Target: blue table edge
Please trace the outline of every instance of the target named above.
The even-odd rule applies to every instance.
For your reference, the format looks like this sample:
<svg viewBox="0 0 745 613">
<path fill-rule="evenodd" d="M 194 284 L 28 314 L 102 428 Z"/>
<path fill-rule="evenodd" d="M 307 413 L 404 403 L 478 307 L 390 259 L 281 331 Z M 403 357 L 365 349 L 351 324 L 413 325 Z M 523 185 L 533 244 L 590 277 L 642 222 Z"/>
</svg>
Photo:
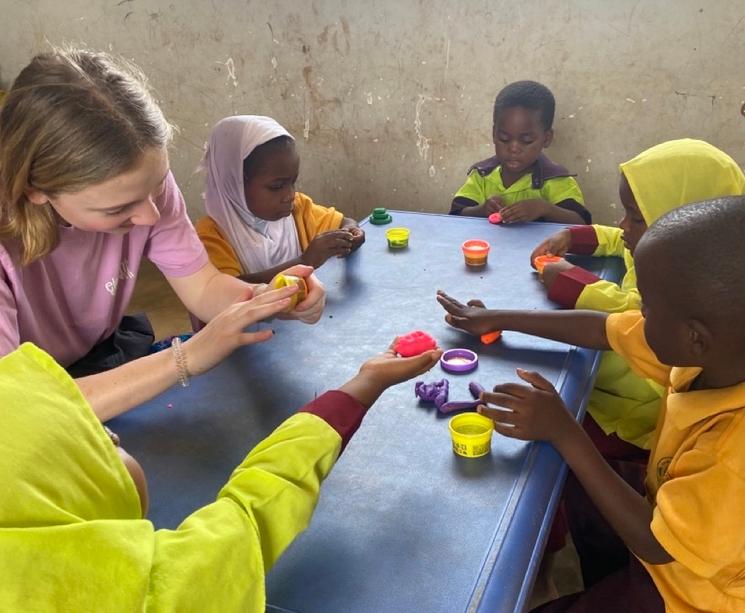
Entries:
<svg viewBox="0 0 745 613">
<path fill-rule="evenodd" d="M 512 612 L 524 610 L 531 595 L 546 543 L 561 496 L 568 469 L 566 464 L 549 443 L 533 442 L 526 456 L 520 478 L 513 489 L 502 517 L 492 537 L 492 541 L 473 589 L 466 612 L 491 613 L 498 611 Z M 582 401 L 575 415 L 580 422 L 585 414 L 590 390 L 593 386 L 602 352 L 572 346 L 567 355 L 566 364 L 576 361 L 589 361 L 590 365 L 583 382 Z M 531 518 L 525 514 L 515 517 L 511 512 L 518 504 L 529 505 L 535 509 L 546 509 L 537 536 L 531 548 L 526 547 L 520 537 L 531 530 Z M 544 492 L 526 488 L 528 476 L 535 471 L 550 471 L 556 476 L 553 488 L 547 497 Z M 556 387 L 565 403 L 576 396 L 577 381 L 571 381 L 567 375 L 567 367 Z M 448 216 L 448 214 L 413 211 L 387 210 L 392 214 L 398 213 Z M 521 585 L 517 594 L 504 593 L 502 585 Z M 510 560 L 510 568 L 506 569 L 497 565 L 497 556 L 502 560 Z M 604 266 L 601 276 L 605 278 L 610 271 L 608 266 Z M 548 222 L 532 222 L 565 227 L 572 224 L 555 224 Z M 359 224 L 363 225 L 369 222 L 368 215 Z M 511 517 L 513 521 L 505 522 L 505 517 Z M 395 215 L 393 221 L 390 225 L 395 227 Z"/>
</svg>

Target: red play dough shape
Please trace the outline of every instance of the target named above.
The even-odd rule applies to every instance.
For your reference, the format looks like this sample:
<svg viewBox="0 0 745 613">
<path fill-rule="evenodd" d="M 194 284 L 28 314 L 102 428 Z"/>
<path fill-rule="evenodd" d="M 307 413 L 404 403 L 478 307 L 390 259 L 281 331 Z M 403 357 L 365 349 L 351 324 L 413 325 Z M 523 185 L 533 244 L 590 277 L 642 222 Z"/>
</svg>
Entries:
<svg viewBox="0 0 745 613">
<path fill-rule="evenodd" d="M 488 221 L 493 224 L 498 224 L 502 222 L 502 217 L 500 213 L 498 212 L 494 212 L 488 216 Z"/>
<path fill-rule="evenodd" d="M 422 331 L 416 330 L 399 337 L 394 347 L 395 351 L 403 357 L 409 357 L 421 354 L 428 350 L 437 348 L 437 344 L 434 338 Z"/>
</svg>

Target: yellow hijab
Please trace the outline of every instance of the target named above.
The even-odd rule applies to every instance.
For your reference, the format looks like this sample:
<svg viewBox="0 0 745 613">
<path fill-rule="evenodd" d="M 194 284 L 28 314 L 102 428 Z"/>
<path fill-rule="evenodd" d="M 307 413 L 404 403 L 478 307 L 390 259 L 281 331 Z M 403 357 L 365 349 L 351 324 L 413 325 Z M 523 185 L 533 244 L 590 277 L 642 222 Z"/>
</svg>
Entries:
<svg viewBox="0 0 745 613">
<path fill-rule="evenodd" d="M 740 195 L 745 193 L 745 176 L 740 168 L 730 156 L 707 142 L 691 139 L 679 139 L 665 142 L 649 148 L 632 159 L 620 165 L 620 170 L 626 177 L 641 212 L 648 226 L 664 214 L 683 205 L 724 196 Z"/>
</svg>

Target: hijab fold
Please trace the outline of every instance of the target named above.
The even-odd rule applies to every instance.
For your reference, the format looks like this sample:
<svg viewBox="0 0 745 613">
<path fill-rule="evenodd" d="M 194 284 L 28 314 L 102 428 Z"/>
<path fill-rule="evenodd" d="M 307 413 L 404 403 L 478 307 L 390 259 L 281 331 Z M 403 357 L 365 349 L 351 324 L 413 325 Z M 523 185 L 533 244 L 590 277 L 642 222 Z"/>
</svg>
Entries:
<svg viewBox="0 0 745 613">
<path fill-rule="evenodd" d="M 202 165 L 206 172 L 205 208 L 207 213 L 217 224 L 231 245 L 239 260 L 244 274 L 262 271 L 300 256 L 302 252 L 293 215 L 274 221 L 270 221 L 259 218 L 248 209 L 244 190 L 243 162 L 257 147 L 280 136 L 294 137 L 271 117 L 251 115 L 229 116 L 218 122 L 212 129 Z"/>
</svg>

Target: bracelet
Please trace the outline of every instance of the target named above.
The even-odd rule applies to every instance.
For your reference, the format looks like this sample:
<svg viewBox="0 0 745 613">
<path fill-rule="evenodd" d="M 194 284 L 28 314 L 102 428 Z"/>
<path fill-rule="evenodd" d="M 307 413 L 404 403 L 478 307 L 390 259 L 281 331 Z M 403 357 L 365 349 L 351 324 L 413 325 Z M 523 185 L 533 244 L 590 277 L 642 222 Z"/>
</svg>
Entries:
<svg viewBox="0 0 745 613">
<path fill-rule="evenodd" d="M 182 347 L 182 343 L 180 338 L 177 336 L 172 339 L 172 347 L 177 369 L 178 380 L 182 387 L 188 387 L 190 383 L 190 374 L 188 368 L 185 354 Z"/>
</svg>

